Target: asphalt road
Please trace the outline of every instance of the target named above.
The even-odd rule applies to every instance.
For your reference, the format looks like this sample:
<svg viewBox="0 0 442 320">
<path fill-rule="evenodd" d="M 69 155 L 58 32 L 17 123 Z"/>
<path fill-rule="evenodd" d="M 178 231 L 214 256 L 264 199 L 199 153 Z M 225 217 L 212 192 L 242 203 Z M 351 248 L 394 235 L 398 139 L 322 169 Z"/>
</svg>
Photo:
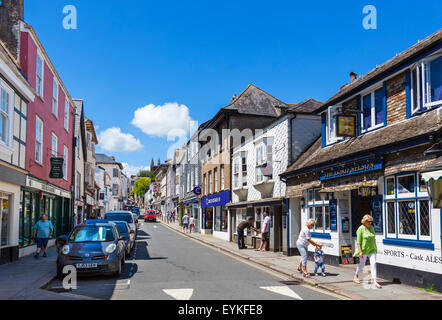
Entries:
<svg viewBox="0 0 442 320">
<path fill-rule="evenodd" d="M 287 282 L 288 279 L 267 270 L 260 266 L 255 266 L 188 238 L 158 223 L 146 223 L 142 222 L 138 234 L 135 250 L 127 260 L 120 279 L 109 277 L 83 277 L 78 279 L 77 288 L 69 292 L 83 298 L 126 300 L 254 300 L 322 300 L 337 299 L 334 295 L 294 282 Z M 62 281 L 54 280 L 47 289 L 56 292 L 62 288 Z"/>
</svg>

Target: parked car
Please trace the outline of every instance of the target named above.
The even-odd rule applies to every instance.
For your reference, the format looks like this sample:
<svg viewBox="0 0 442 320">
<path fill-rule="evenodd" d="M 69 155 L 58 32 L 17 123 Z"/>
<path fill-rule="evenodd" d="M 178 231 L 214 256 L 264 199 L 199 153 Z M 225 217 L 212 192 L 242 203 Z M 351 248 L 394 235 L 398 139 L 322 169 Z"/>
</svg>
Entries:
<svg viewBox="0 0 442 320">
<path fill-rule="evenodd" d="M 112 211 L 105 213 L 104 219 L 112 222 L 113 221 L 124 221 L 128 223 L 130 227 L 130 230 L 134 231 L 134 235 L 136 240 L 137 230 L 135 222 L 135 221 L 131 212 L 129 211 Z"/>
<path fill-rule="evenodd" d="M 134 213 L 132 213 L 132 214 L 136 228 L 137 230 L 139 227 L 138 215 Z"/>
<path fill-rule="evenodd" d="M 111 223 L 115 223 L 119 231 L 121 236 L 127 238 L 125 239 L 126 251 L 126 256 L 129 256 L 131 251 L 133 251 L 135 245 L 135 241 L 134 232 L 130 230 L 130 227 L 128 223 L 124 221 L 114 221 Z"/>
<path fill-rule="evenodd" d="M 68 265 L 73 265 L 76 269 L 78 274 L 111 274 L 117 277 L 121 275 L 122 267 L 125 262 L 125 253 L 126 249 L 125 242 L 125 237 L 121 237 L 116 224 L 107 222 L 109 223 L 97 223 L 81 224 L 74 227 L 69 236 L 61 236 L 57 238 L 57 246 L 60 246 L 56 263 L 57 269 L 57 276 L 60 280 L 64 277 L 63 268 Z"/>
<path fill-rule="evenodd" d="M 156 222 L 156 212 L 153 210 L 147 210 L 145 216 L 144 215 L 144 220 L 145 222 L 149 221 Z"/>
</svg>

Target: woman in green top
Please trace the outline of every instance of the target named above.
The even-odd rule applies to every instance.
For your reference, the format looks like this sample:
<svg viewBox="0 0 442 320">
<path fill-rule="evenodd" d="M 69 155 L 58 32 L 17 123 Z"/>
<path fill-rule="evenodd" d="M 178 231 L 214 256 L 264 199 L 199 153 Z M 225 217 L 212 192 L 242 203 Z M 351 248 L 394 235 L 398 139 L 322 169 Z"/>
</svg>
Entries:
<svg viewBox="0 0 442 320">
<path fill-rule="evenodd" d="M 354 282 L 360 285 L 359 274 L 365 265 L 367 257 L 370 259 L 371 274 L 373 282 L 377 288 L 381 288 L 381 285 L 377 282 L 376 271 L 376 256 L 377 250 L 375 238 L 375 233 L 374 229 L 372 225 L 373 219 L 370 215 L 366 214 L 361 221 L 362 225 L 358 228 L 357 233 L 357 249 L 353 257 L 359 256 L 360 260 L 359 264 L 357 268 L 356 273 L 354 277 Z"/>
</svg>

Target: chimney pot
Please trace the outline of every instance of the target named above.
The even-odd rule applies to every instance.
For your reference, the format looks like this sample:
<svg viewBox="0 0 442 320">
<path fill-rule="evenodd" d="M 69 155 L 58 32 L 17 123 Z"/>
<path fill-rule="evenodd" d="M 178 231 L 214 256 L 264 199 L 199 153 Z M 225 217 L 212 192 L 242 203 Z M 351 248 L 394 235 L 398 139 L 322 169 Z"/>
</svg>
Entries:
<svg viewBox="0 0 442 320">
<path fill-rule="evenodd" d="M 236 94 L 233 94 L 232 99 L 231 97 L 231 102 L 233 102 L 236 98 Z"/>
<path fill-rule="evenodd" d="M 350 75 L 351 82 L 352 82 L 357 79 L 357 75 L 358 76 L 355 72 L 351 72 Z"/>
</svg>

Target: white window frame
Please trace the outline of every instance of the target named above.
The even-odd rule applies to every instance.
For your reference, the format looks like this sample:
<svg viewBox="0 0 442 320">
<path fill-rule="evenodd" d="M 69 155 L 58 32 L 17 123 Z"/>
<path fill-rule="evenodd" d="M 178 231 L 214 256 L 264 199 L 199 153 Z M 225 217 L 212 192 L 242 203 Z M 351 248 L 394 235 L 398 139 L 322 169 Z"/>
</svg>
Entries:
<svg viewBox="0 0 442 320">
<path fill-rule="evenodd" d="M 418 210 L 416 200 L 418 199 L 398 199 L 397 202 L 397 208 L 396 220 L 398 236 L 398 239 L 415 240 L 417 240 L 417 233 L 419 232 L 417 223 L 419 218 L 417 215 Z M 415 225 L 416 235 L 411 235 L 401 234 L 401 230 L 399 218 L 400 216 L 400 203 L 403 202 L 414 202 L 415 204 Z"/>
<path fill-rule="evenodd" d="M 224 182 L 225 184 L 224 169 L 224 165 L 221 165 L 220 171 L 221 175 L 221 190 L 224 190 L 225 187 Z"/>
<path fill-rule="evenodd" d="M 414 114 L 419 112 L 421 108 L 424 109 L 428 109 L 442 104 L 442 100 L 434 101 L 430 101 L 431 97 L 430 93 L 431 89 L 431 71 L 429 65 L 432 61 L 442 57 L 442 55 L 440 52 L 435 55 L 431 57 L 423 59 L 416 63 L 410 70 L 410 81 L 411 113 Z M 419 92 L 415 93 L 414 90 L 414 83 L 416 80 L 416 87 L 421 89 L 424 96 L 423 99 L 423 106 L 421 106 L 421 98 Z M 417 96 L 416 101 L 417 101 L 417 105 L 414 104 L 414 99 L 416 93 Z"/>
<path fill-rule="evenodd" d="M 12 152 L 13 145 L 12 144 L 14 120 L 14 104 L 15 98 L 13 90 L 1 79 L 1 87 L 0 94 L 3 91 L 9 95 L 9 99 L 8 103 L 7 110 L 2 110 L 2 108 L 0 105 L 0 112 L 6 119 L 5 123 L 6 127 L 5 132 L 6 132 L 6 136 L 4 140 L 0 140 L 0 145 L 4 146 L 9 149 L 8 153 Z M 0 100 L 3 97 L 0 96 Z"/>
<path fill-rule="evenodd" d="M 63 149 L 64 165 L 64 172 L 63 170 L 64 176 L 64 180 L 68 181 L 68 164 L 69 154 L 68 149 L 66 145 L 63 145 Z"/>
<path fill-rule="evenodd" d="M 336 115 L 337 113 L 337 109 L 343 106 L 339 105 L 336 105 L 334 106 L 329 106 L 327 110 L 326 117 L 326 143 L 327 145 L 335 143 L 344 139 L 343 137 L 338 138 L 337 136 L 336 138 L 336 118 L 333 118 L 332 115 Z M 331 125 L 333 121 L 335 126 L 333 130 L 331 130 Z M 331 111 L 334 110 L 334 112 Z"/>
<path fill-rule="evenodd" d="M 208 190 L 209 192 L 207 193 L 211 194 L 212 192 L 212 171 L 209 171 L 208 176 Z"/>
<path fill-rule="evenodd" d="M 421 199 L 417 198 L 416 201 L 418 212 L 417 216 L 418 226 L 419 227 L 417 231 L 417 232 L 419 235 L 419 241 L 430 241 L 433 239 L 431 238 L 432 232 L 432 218 L 431 220 L 432 215 L 431 210 L 432 212 L 432 203 L 430 199 Z M 421 222 L 420 207 L 420 201 L 428 201 L 429 219 L 429 230 L 430 234 L 429 236 L 425 236 L 421 235 L 421 226 L 422 220 Z"/>
<path fill-rule="evenodd" d="M 310 209 L 312 208 L 313 214 L 312 218 L 316 221 L 316 207 L 321 207 L 322 209 L 322 220 L 323 224 L 322 229 L 317 229 L 316 224 L 312 230 L 312 231 L 318 233 L 330 233 L 330 213 L 329 200 L 315 200 L 315 191 L 320 189 L 318 188 L 314 188 L 312 189 L 308 189 L 307 194 L 307 214 L 309 219 L 311 217 L 310 213 Z M 328 210 L 329 222 L 328 229 L 326 229 L 326 218 L 325 220 L 326 212 L 326 207 L 328 207 L 329 211 Z M 312 192 L 313 198 L 312 196 L 312 201 L 308 201 L 308 192 Z"/>
<path fill-rule="evenodd" d="M 364 113 L 360 114 L 361 133 L 365 133 L 374 130 L 383 126 L 384 126 L 384 120 L 379 124 L 375 124 L 376 120 L 375 98 L 375 92 L 382 89 L 382 84 L 377 86 L 369 89 L 361 93 L 360 100 L 361 111 L 365 110 L 364 109 L 364 97 L 370 95 L 371 102 L 371 127 L 364 129 Z M 386 112 L 385 109 L 384 112 Z M 385 118 L 385 113 L 384 116 Z"/>
<path fill-rule="evenodd" d="M 58 138 L 56 134 L 54 133 L 52 133 L 51 138 L 51 149 L 52 153 L 51 153 L 53 157 L 58 157 Z M 54 137 L 55 139 L 55 149 L 54 146 Z"/>
<path fill-rule="evenodd" d="M 66 99 L 65 103 L 64 116 L 64 126 L 65 130 L 69 132 L 69 106 L 70 106 L 68 101 Z"/>
<path fill-rule="evenodd" d="M 218 168 L 214 168 L 214 191 L 215 193 L 218 192 Z"/>
<path fill-rule="evenodd" d="M 37 116 L 36 117 L 36 130 L 35 149 L 35 162 L 41 164 L 43 164 L 43 143 L 44 139 L 43 135 L 44 131 L 44 123 L 42 119 Z M 38 141 L 37 139 L 38 135 L 37 133 L 38 123 L 40 123 L 40 133 L 41 141 Z M 41 159 L 37 158 L 37 142 L 40 144 L 39 149 L 40 158 Z"/>
<path fill-rule="evenodd" d="M 59 90 L 59 86 L 55 77 L 54 75 L 53 83 L 53 87 L 52 102 L 52 112 L 58 120 L 58 100 Z"/>
<path fill-rule="evenodd" d="M 396 190 L 396 194 L 398 199 L 402 199 L 415 198 L 416 196 L 416 175 L 414 174 L 405 174 L 401 175 L 397 175 L 396 178 L 395 184 Z M 406 177 L 408 176 L 412 176 L 414 179 L 414 185 L 415 191 L 413 192 L 403 193 L 399 193 L 398 189 L 399 183 L 399 178 Z"/>
<path fill-rule="evenodd" d="M 386 220 L 385 223 L 387 238 L 396 238 L 397 222 L 397 215 L 396 217 L 398 210 L 397 201 L 395 200 L 384 201 L 385 213 Z M 388 203 L 393 203 L 394 217 L 395 224 L 394 227 L 394 233 L 389 233 L 389 226 L 388 209 Z"/>
<path fill-rule="evenodd" d="M 396 197 L 396 178 L 394 176 L 390 176 L 385 178 L 385 190 L 384 195 L 385 199 L 395 199 Z M 394 190 L 393 195 L 389 195 L 387 194 L 388 190 L 388 180 L 393 180 L 394 186 Z"/>
<path fill-rule="evenodd" d="M 45 65 L 44 61 L 45 61 L 43 57 L 40 52 L 37 52 L 36 59 L 36 88 L 35 88 L 38 95 L 42 98 L 43 98 L 44 92 L 44 65 Z M 41 62 L 41 80 L 40 78 L 39 80 L 38 60 L 42 61 Z M 40 80 L 40 87 L 38 87 L 39 81 Z"/>
</svg>

